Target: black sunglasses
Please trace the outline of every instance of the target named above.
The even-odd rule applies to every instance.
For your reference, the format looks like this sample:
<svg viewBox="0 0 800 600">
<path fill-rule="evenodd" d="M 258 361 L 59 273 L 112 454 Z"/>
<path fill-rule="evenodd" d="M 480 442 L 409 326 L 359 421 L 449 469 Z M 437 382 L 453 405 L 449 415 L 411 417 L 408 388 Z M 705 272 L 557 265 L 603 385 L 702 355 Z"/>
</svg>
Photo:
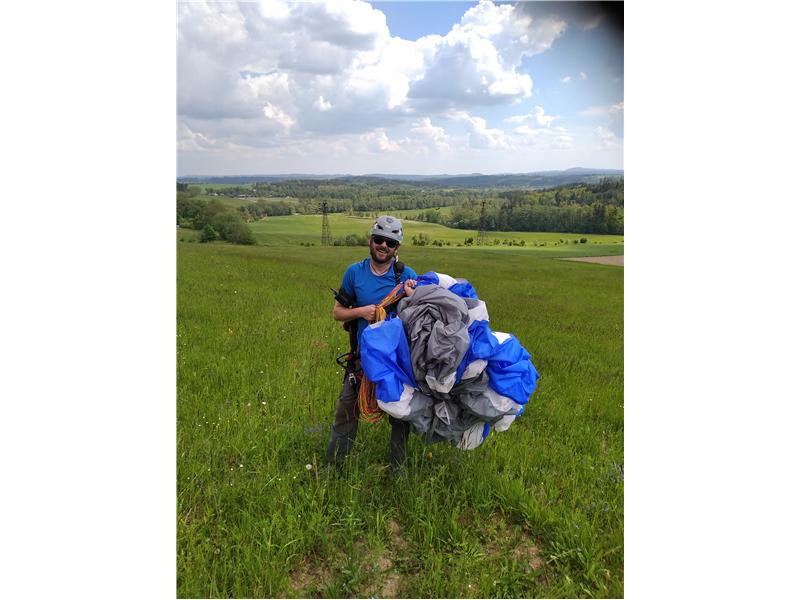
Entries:
<svg viewBox="0 0 800 600">
<path fill-rule="evenodd" d="M 399 242 L 395 240 L 383 237 L 384 236 L 373 235 L 372 240 L 375 245 L 380 245 L 384 243 L 390 248 L 394 248 L 398 246 Z"/>
</svg>

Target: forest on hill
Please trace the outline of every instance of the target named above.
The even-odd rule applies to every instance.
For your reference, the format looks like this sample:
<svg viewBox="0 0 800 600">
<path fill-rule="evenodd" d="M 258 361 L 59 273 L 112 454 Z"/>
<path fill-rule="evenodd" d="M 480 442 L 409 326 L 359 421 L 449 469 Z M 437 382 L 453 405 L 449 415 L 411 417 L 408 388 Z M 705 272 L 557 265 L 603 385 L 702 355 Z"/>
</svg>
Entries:
<svg viewBox="0 0 800 600">
<path fill-rule="evenodd" d="M 357 213 L 420 210 L 408 218 L 459 229 L 495 231 L 527 231 L 624 234 L 624 180 L 620 178 L 606 178 L 596 183 L 567 185 L 544 189 L 428 188 L 419 185 L 373 179 L 369 183 L 340 180 L 303 180 L 205 189 L 185 183 L 178 182 L 177 215 L 180 226 L 202 229 L 215 216 L 219 221 L 221 214 L 234 213 L 244 221 L 255 221 L 266 217 L 295 214 L 320 214 L 323 201 L 330 213 Z M 233 209 L 219 200 L 219 196 L 245 199 L 243 205 Z M 447 211 L 434 210 L 443 207 L 452 207 Z"/>
</svg>

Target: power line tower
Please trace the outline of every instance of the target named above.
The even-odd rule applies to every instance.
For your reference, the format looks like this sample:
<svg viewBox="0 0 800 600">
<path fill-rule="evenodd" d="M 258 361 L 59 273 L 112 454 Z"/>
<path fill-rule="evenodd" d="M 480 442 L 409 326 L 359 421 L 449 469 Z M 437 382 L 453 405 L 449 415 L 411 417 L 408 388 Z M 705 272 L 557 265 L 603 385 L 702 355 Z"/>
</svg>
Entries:
<svg viewBox="0 0 800 600">
<path fill-rule="evenodd" d="M 331 235 L 329 221 L 328 219 L 327 202 L 322 202 L 322 214 L 323 216 L 322 229 L 321 246 L 328 246 L 332 245 Z"/>
<path fill-rule="evenodd" d="M 477 245 L 481 246 L 487 244 L 486 233 L 486 207 L 485 209 L 486 202 L 484 199 L 481 203 L 481 210 L 479 222 L 477 241 Z"/>
</svg>

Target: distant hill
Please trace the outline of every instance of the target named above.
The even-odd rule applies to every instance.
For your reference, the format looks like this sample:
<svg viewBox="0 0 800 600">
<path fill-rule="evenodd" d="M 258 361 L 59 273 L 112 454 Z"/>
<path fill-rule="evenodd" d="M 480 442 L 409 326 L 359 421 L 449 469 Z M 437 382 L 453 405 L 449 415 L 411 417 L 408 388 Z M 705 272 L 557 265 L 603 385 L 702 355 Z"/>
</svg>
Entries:
<svg viewBox="0 0 800 600">
<path fill-rule="evenodd" d="M 604 178 L 612 178 L 623 177 L 625 171 L 613 169 L 595 169 L 578 167 L 560 171 L 548 171 L 486 175 L 478 173 L 474 174 L 458 175 L 371 174 L 357 176 L 344 174 L 328 175 L 306 174 L 256 175 L 224 176 L 196 176 L 178 177 L 180 183 L 198 184 L 209 183 L 217 184 L 240 185 L 259 183 L 268 183 L 291 180 L 334 180 L 352 183 L 383 183 L 393 181 L 408 184 L 416 184 L 428 187 L 472 187 L 545 188 L 571 184 L 588 183 L 595 183 Z"/>
</svg>

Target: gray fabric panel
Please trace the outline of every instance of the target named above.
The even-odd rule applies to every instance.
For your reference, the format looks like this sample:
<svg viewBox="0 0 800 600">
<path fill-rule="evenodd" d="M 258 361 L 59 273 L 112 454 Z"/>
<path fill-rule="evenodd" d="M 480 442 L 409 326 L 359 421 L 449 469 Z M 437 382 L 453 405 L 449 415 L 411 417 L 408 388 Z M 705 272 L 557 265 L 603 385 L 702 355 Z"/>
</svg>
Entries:
<svg viewBox="0 0 800 600">
<path fill-rule="evenodd" d="M 470 342 L 467 326 L 469 319 L 467 306 L 463 299 L 437 285 L 428 285 L 418 288 L 412 297 L 402 299 L 398 305 L 397 314 L 403 323 L 409 342 L 411 361 L 414 376 L 423 391 L 430 394 L 432 391 L 426 381 L 429 376 L 443 388 L 448 388 L 448 378 L 452 378 L 469 347 Z M 442 389 L 436 396 L 441 398 Z"/>
</svg>

